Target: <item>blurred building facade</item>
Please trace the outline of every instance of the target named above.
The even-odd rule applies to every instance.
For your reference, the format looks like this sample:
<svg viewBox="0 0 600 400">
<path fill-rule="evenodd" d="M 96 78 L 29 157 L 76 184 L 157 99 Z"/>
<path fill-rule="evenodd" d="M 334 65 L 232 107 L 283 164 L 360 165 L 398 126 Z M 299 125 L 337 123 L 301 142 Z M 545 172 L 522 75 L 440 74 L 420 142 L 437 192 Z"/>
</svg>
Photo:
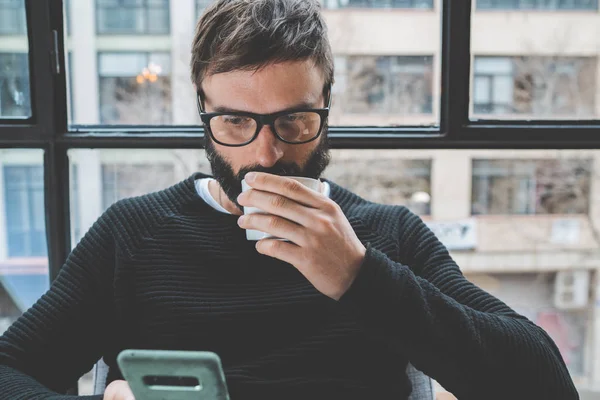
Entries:
<svg viewBox="0 0 600 400">
<path fill-rule="evenodd" d="M 444 242 L 467 277 L 546 329 L 557 343 L 577 384 L 582 387 L 600 386 L 600 290 L 596 287 L 600 260 L 600 151 L 588 150 L 334 150 L 333 161 L 325 176 L 373 201 L 406 205 L 422 216 Z M 115 0 L 66 0 L 66 40 L 70 119 L 72 124 L 118 124 L 195 125 L 199 123 L 189 73 L 189 53 L 195 22 L 209 1 L 187 0 L 146 0 L 123 2 Z M 597 0 L 477 0 L 474 7 L 472 35 L 472 117 L 506 119 L 600 119 L 600 13 Z M 336 78 L 330 125 L 436 125 L 439 119 L 441 37 L 440 0 L 323 0 L 335 56 Z M 2 330 L 47 288 L 47 255 L 44 223 L 42 151 L 12 149 L 0 151 L 0 318 Z M 202 151 L 178 150 L 74 150 L 69 153 L 71 164 L 71 233 L 73 246 L 108 206 L 118 199 L 164 188 L 198 171 L 211 171 Z M 0 116 L 18 116 L 28 104 L 27 43 L 23 1 L 0 1 Z"/>
</svg>

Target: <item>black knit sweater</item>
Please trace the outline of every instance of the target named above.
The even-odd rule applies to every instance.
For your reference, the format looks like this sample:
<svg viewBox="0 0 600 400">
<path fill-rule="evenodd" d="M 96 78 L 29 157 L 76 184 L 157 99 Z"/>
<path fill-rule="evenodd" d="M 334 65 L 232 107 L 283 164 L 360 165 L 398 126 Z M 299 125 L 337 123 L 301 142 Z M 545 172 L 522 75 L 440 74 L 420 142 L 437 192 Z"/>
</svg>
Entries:
<svg viewBox="0 0 600 400">
<path fill-rule="evenodd" d="M 116 202 L 97 221 L 72 252 L 49 291 L 0 337 L 0 399 L 73 399 L 62 394 L 102 356 L 110 368 L 109 381 L 122 378 L 114 358 L 124 348 L 200 350 L 214 351 L 221 357 L 232 400 L 251 399 L 406 399 L 412 389 L 404 371 L 409 361 L 461 399 L 578 399 L 577 393 L 556 346 L 544 331 L 465 279 L 443 246 L 419 218 L 403 207 L 379 205 L 366 201 L 330 181 L 332 199 L 341 207 L 361 241 L 367 246 L 366 258 L 352 287 L 338 302 L 319 293 L 292 265 L 259 254 L 236 223 L 238 217 L 217 212 L 198 196 L 193 181 L 207 175 L 197 174 L 163 191 Z M 98 399 L 102 396 L 79 397 Z"/>
</svg>

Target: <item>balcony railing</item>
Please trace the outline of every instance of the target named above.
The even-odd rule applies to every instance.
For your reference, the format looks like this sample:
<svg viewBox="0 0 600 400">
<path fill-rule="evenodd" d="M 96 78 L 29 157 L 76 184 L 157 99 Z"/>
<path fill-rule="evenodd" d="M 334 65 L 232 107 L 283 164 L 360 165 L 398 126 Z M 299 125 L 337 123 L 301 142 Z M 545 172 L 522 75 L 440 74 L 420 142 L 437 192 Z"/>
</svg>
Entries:
<svg viewBox="0 0 600 400">
<path fill-rule="evenodd" d="M 169 0 L 97 0 L 97 29 L 99 34 L 168 34 L 170 31 L 169 12 Z"/>
<path fill-rule="evenodd" d="M 0 35 L 23 35 L 27 33 L 26 25 L 25 0 L 0 0 Z"/>
<path fill-rule="evenodd" d="M 351 8 L 391 8 L 412 9 L 410 8 L 419 9 L 433 9 L 433 0 L 323 0 L 324 8 L 328 9 Z"/>
<path fill-rule="evenodd" d="M 514 10 L 518 9 L 525 10 L 598 10 L 598 0 L 477 0 L 477 9 L 482 10 Z"/>
</svg>

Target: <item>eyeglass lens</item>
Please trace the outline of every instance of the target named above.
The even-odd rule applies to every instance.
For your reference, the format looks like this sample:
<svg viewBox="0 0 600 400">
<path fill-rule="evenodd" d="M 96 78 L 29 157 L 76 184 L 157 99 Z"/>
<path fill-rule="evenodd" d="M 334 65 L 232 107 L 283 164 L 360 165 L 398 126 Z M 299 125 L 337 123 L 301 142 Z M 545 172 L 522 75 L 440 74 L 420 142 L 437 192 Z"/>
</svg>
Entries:
<svg viewBox="0 0 600 400">
<path fill-rule="evenodd" d="M 279 116 L 274 122 L 275 133 L 280 137 L 286 141 L 294 143 L 301 143 L 309 141 L 318 135 L 321 124 L 321 117 L 318 113 L 312 112 L 297 112 Z M 258 122 L 253 118 L 248 116 L 232 115 L 221 115 L 213 117 L 210 121 L 210 128 L 213 135 L 217 141 L 226 144 L 242 144 L 251 140 L 256 133 Z"/>
</svg>

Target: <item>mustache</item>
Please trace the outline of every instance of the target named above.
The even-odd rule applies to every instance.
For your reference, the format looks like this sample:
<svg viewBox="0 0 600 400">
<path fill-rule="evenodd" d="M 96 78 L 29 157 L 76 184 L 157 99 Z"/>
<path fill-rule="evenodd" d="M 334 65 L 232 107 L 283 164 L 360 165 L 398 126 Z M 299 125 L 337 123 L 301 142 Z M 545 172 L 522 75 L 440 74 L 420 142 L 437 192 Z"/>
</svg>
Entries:
<svg viewBox="0 0 600 400">
<path fill-rule="evenodd" d="M 237 180 L 241 181 L 247 173 L 252 172 L 259 172 L 282 176 L 294 176 L 299 175 L 303 172 L 301 167 L 297 163 L 291 162 L 277 162 L 276 164 L 270 167 L 265 167 L 258 164 L 244 167 L 240 170 L 236 176 Z"/>
</svg>

